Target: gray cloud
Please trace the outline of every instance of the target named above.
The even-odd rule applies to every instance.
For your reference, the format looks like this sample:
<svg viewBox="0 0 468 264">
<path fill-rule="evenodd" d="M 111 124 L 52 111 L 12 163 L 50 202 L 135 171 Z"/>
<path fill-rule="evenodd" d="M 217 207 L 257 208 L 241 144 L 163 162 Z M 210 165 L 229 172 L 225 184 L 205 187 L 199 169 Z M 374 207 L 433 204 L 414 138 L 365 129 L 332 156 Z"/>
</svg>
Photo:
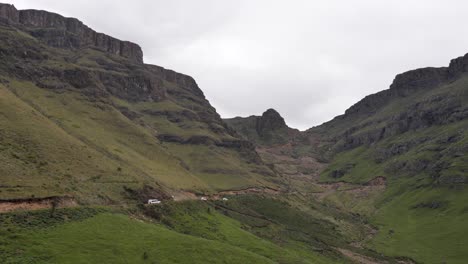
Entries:
<svg viewBox="0 0 468 264">
<path fill-rule="evenodd" d="M 98 1 L 16 0 L 11 2 L 21 9 L 32 8 L 49 10 L 66 16 L 77 17 L 94 29 L 124 39 L 139 43 L 144 49 L 146 62 L 170 68 L 193 76 L 222 117 L 245 116 L 262 113 L 266 109 L 272 107 L 278 110 L 291 126 L 303 129 L 325 122 L 339 114 L 366 95 L 388 88 L 394 76 L 398 73 L 418 67 L 447 65 L 450 59 L 468 53 L 468 34 L 464 34 L 463 29 L 468 2 L 464 1 L 407 0 L 301 1 L 243 0 L 239 1 L 197 0 L 156 1 L 148 0 L 133 1 L 107 0 Z"/>
</svg>

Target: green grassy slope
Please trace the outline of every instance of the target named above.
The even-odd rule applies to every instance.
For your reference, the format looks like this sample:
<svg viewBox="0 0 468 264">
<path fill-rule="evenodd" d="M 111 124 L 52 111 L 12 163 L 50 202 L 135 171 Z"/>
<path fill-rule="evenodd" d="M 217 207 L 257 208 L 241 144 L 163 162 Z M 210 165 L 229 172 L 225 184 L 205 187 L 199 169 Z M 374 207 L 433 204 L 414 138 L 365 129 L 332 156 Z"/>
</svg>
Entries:
<svg viewBox="0 0 468 264">
<path fill-rule="evenodd" d="M 343 209 L 367 215 L 371 223 L 379 229 L 377 236 L 369 242 L 369 246 L 387 255 L 394 256 L 406 256 L 425 263 L 464 263 L 467 257 L 464 246 L 468 241 L 464 234 L 467 227 L 468 215 L 465 202 L 467 198 L 466 188 L 463 184 L 455 183 L 446 184 L 434 181 L 426 171 L 413 176 L 410 172 L 398 176 L 385 172 L 385 164 L 377 164 L 371 161 L 373 156 L 372 149 L 364 150 L 360 148 L 346 153 L 339 154 L 335 162 L 325 172 L 322 179 L 328 181 L 334 181 L 338 179 L 329 178 L 326 173 L 334 168 L 351 163 L 357 164 L 338 180 L 354 182 L 364 182 L 376 176 L 386 176 L 388 180 L 385 192 L 369 197 L 358 198 L 338 192 L 330 196 L 328 201 L 341 206 Z M 441 171 L 442 177 L 451 178 L 457 175 L 466 175 L 466 155 L 459 159 L 452 160 L 450 167 L 445 170 Z M 422 153 L 415 150 L 404 156 L 398 157 L 393 161 L 403 160 L 408 161 L 420 159 L 422 154 L 426 157 L 431 157 L 430 153 Z M 449 146 L 447 153 L 454 153 L 453 146 Z"/>
<path fill-rule="evenodd" d="M 216 205 L 218 209 L 204 202 L 196 201 L 181 203 L 171 203 L 160 206 L 144 207 L 145 217 L 139 216 L 136 210 L 130 217 L 127 213 L 101 208 L 58 209 L 54 211 L 19 212 L 0 215 L 3 224 L 0 228 L 0 260 L 4 263 L 131 263 L 302 263 L 343 263 L 347 261 L 336 253 L 322 252 L 314 247 L 315 240 L 294 234 L 282 225 L 290 221 L 309 221 L 305 219 L 283 218 L 280 222 L 267 223 L 264 228 L 274 233 L 260 234 L 251 230 L 252 226 L 265 225 L 265 220 L 260 218 L 241 219 L 231 216 L 218 206 L 222 205 L 237 211 L 236 201 L 231 205 L 224 202 Z M 267 204 L 274 207 L 276 203 L 272 200 Z M 284 205 L 278 205 L 284 209 Z"/>
<path fill-rule="evenodd" d="M 72 221 L 55 226 L 41 229 L 33 228 L 18 229 L 16 234 L 8 235 L 11 240 L 3 241 L 3 251 L 7 250 L 7 256 L 3 255 L 2 263 L 137 263 L 244 263 L 252 261 L 256 263 L 275 263 L 274 261 L 249 251 L 223 243 L 181 234 L 167 229 L 159 225 L 142 222 L 121 214 L 102 213 L 81 221 Z"/>
<path fill-rule="evenodd" d="M 426 263 L 466 263 L 468 256 L 466 249 L 468 227 L 466 223 L 468 219 L 466 201 L 468 197 L 466 190 L 456 190 L 449 188 L 423 188 L 408 191 L 383 204 L 372 219 L 373 223 L 380 228 L 378 235 L 370 242 L 370 246 L 388 255 L 402 255 L 409 256 L 418 261 Z"/>
<path fill-rule="evenodd" d="M 2 106 L 2 131 L 5 135 L 2 139 L 5 143 L 2 152 L 3 188 L 2 197 L 9 198 L 33 195 L 62 195 L 68 193 L 83 197 L 99 195 L 107 196 L 119 194 L 122 190 L 122 186 L 140 186 L 158 181 L 169 187 L 190 188 L 204 188 L 204 184 L 180 166 L 180 162 L 159 145 L 147 132 L 130 122 L 118 112 L 108 108 L 101 109 L 98 103 L 93 104 L 86 101 L 78 94 L 70 93 L 57 95 L 26 83 L 12 83 L 11 88 L 17 93 L 18 97 L 3 87 L 2 91 L 4 102 Z"/>
<path fill-rule="evenodd" d="M 281 228 L 278 224 L 265 225 L 265 219 L 252 219 L 255 221 L 246 222 L 232 215 L 237 198 L 231 198 L 230 202 L 223 202 L 215 203 L 214 207 L 205 203 L 196 202 L 174 203 L 148 209 L 145 214 L 153 217 L 178 232 L 221 242 L 251 251 L 280 263 L 330 263 L 338 260 L 337 256 L 333 257 L 322 255 L 318 252 L 314 251 L 312 246 L 306 242 L 301 245 L 290 238 L 286 236 L 282 236 L 283 241 L 279 242 L 281 240 L 280 235 L 273 239 L 273 230 Z M 254 232 L 249 228 L 253 225 L 262 225 L 265 229 L 271 231 L 270 236 L 263 236 Z M 225 211 L 227 207 L 232 210 Z"/>
<path fill-rule="evenodd" d="M 367 215 L 371 223 L 380 229 L 377 235 L 368 245 L 383 253 L 394 256 L 407 256 L 424 263 L 465 263 L 468 257 L 463 246 L 468 243 L 466 235 L 468 216 L 465 203 L 467 196 L 466 188 L 468 156 L 468 123 L 466 119 L 456 120 L 449 117 L 462 113 L 468 102 L 467 77 L 464 75 L 455 81 L 433 89 L 422 90 L 408 97 L 392 101 L 371 115 L 345 117 L 342 124 L 335 120 L 316 130 L 320 133 L 320 129 L 332 128 L 333 133 L 344 131 L 348 121 L 359 128 L 353 131 L 352 137 L 359 138 L 371 131 L 384 127 L 410 109 L 423 109 L 436 114 L 441 109 L 448 109 L 446 120 L 438 121 L 444 123 L 426 126 L 389 136 L 371 143 L 348 149 L 341 147 L 343 142 L 338 141 L 335 146 L 336 153 L 331 160 L 331 164 L 322 172 L 321 181 L 326 182 L 342 181 L 362 184 L 378 176 L 384 176 L 387 180 L 386 190 L 379 195 L 373 195 L 370 199 L 358 198 L 336 192 L 328 201 L 343 205 L 345 209 Z"/>
<path fill-rule="evenodd" d="M 156 66 L 135 64 L 121 57 L 88 48 L 77 50 L 58 49 L 47 46 L 30 35 L 27 30 L 34 32 L 34 28 L 0 26 L 1 62 L 0 66 L 1 112 L 0 170 L 3 183 L 0 189 L 0 198 L 36 197 L 68 194 L 86 203 L 118 202 L 123 199 L 123 186 L 135 189 L 148 185 L 164 190 L 179 189 L 206 192 L 263 185 L 274 186 L 271 169 L 263 165 L 252 148 L 244 147 L 245 142 L 229 131 L 191 78 Z"/>
</svg>

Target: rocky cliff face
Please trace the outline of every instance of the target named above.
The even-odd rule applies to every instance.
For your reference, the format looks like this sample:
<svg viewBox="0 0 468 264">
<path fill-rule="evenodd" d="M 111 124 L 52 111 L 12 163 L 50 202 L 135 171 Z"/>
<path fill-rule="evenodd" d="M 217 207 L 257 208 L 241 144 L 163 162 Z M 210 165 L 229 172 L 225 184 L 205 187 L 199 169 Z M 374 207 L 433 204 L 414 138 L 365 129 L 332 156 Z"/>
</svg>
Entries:
<svg viewBox="0 0 468 264">
<path fill-rule="evenodd" d="M 269 109 L 263 113 L 262 116 L 257 119 L 256 125 L 256 129 L 257 133 L 261 136 L 264 136 L 276 130 L 288 128 L 283 117 L 275 110 L 273 109 Z"/>
<path fill-rule="evenodd" d="M 321 156 L 332 163 L 332 167 L 324 173 L 329 179 L 359 179 L 362 166 L 367 166 L 367 171 L 380 172 L 391 177 L 425 175 L 433 185 L 446 184 L 463 184 L 468 182 L 464 165 L 468 156 L 467 134 L 468 118 L 468 55 L 451 60 L 449 67 L 417 69 L 397 75 L 388 89 L 366 97 L 348 109 L 345 113 L 322 125 L 311 129 L 306 132 L 307 137 L 319 137 L 321 142 Z M 345 159 L 333 162 L 336 155 L 345 155 L 352 152 L 360 154 L 349 156 Z"/>
<path fill-rule="evenodd" d="M 106 52 L 127 58 L 134 62 L 139 63 L 143 63 L 143 53 L 138 44 L 126 41 L 122 41 L 104 34 L 96 32 L 77 19 L 73 18 L 66 18 L 60 15 L 40 10 L 18 10 L 12 5 L 4 4 L 0 4 L 0 16 L 4 23 L 20 26 L 25 28 L 35 37 L 54 47 L 79 49 L 85 47 L 94 47 Z"/>
<path fill-rule="evenodd" d="M 317 177 L 319 171 L 311 169 L 323 167 L 323 162 L 332 162 L 337 154 L 350 152 L 358 148 L 367 150 L 363 160 L 376 162 L 379 169 L 391 175 L 416 175 L 420 173 L 426 173 L 439 182 L 451 183 L 468 182 L 461 174 L 466 169 L 461 169 L 456 173 L 448 172 L 450 166 L 456 167 L 463 163 L 456 160 L 466 155 L 468 147 L 464 141 L 468 136 L 464 133 L 468 120 L 468 55 L 451 60 L 448 67 L 435 68 L 431 67 L 413 70 L 397 75 L 389 89 L 368 96 L 349 108 L 345 113 L 322 125 L 312 128 L 305 132 L 284 133 L 284 120 L 273 110 L 269 110 L 261 116 L 253 116 L 246 118 L 237 118 L 226 120 L 238 132 L 256 143 L 261 156 L 268 160 L 273 160 L 276 168 L 286 160 L 292 161 L 282 173 L 300 172 L 304 175 L 311 173 Z M 350 161 L 326 172 L 331 179 L 338 179 L 350 174 L 362 163 L 352 160 L 361 158 L 353 155 Z M 303 157 L 309 158 L 308 162 L 301 164 Z M 407 157 L 408 153 L 413 153 L 411 158 Z M 296 164 L 297 170 L 292 170 Z"/>
<path fill-rule="evenodd" d="M 297 132 L 297 130 L 289 128 L 285 122 L 284 118 L 274 109 L 269 109 L 260 116 L 240 117 L 225 119 L 225 122 L 244 137 L 253 142 L 261 144 L 280 144 L 285 142 Z"/>
<path fill-rule="evenodd" d="M 345 111 L 345 116 L 360 114 L 370 114 L 374 113 L 379 109 L 384 107 L 388 103 L 394 99 L 410 96 L 421 90 L 429 90 L 454 81 L 464 74 L 468 73 L 468 54 L 464 55 L 464 56 L 451 60 L 449 66 L 437 68 L 430 67 L 413 70 L 399 74 L 395 78 L 389 89 L 367 96 L 363 99 Z"/>
<path fill-rule="evenodd" d="M 464 87 L 464 77 L 468 72 L 468 54 L 452 60 L 448 67 L 434 68 L 423 68 L 410 71 L 397 75 L 389 89 L 368 96 L 349 108 L 344 114 L 316 128 L 309 130 L 310 133 L 320 132 L 333 142 L 337 142 L 335 146 L 337 150 L 350 149 L 363 145 L 369 145 L 386 138 L 410 131 L 459 122 L 468 118 L 468 106 L 464 100 L 465 93 L 462 89 L 458 90 L 458 86 Z"/>
</svg>

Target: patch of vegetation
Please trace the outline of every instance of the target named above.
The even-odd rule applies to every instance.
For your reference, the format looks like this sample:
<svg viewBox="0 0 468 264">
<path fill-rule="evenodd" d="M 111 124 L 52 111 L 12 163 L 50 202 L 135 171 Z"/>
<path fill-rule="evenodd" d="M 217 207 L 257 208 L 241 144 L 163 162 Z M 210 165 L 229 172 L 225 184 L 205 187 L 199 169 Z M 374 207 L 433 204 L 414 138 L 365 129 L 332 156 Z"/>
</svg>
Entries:
<svg viewBox="0 0 468 264">
<path fill-rule="evenodd" d="M 361 199 L 337 192 L 328 197 L 328 202 L 339 205 L 349 210 L 367 215 L 371 224 L 379 228 L 377 235 L 367 246 L 394 257 L 406 256 L 418 261 L 430 263 L 436 262 L 463 263 L 467 256 L 462 245 L 468 242 L 463 235 L 468 217 L 464 201 L 466 197 L 467 143 L 466 120 L 448 125 L 430 127 L 388 138 L 371 146 L 364 146 L 339 153 L 321 177 L 322 181 L 343 181 L 361 184 L 377 176 L 385 176 L 387 180 L 387 188 L 384 192 Z M 342 176 L 334 179 L 333 172 L 346 167 L 350 163 L 355 165 L 345 170 Z"/>
<path fill-rule="evenodd" d="M 196 201 L 189 201 L 181 203 L 166 203 L 160 206 L 145 207 L 145 214 L 178 232 L 221 242 L 251 251 L 280 263 L 329 263 L 339 261 L 339 256 L 329 252 L 325 254 L 315 246 L 318 238 L 313 239 L 317 234 L 310 234 L 308 241 L 296 236 L 303 232 L 290 230 L 293 226 L 283 227 L 281 223 L 273 223 L 259 213 L 243 213 L 237 209 L 237 198 L 224 202 L 220 201 L 212 204 Z M 272 200 L 272 204 L 279 203 Z M 264 230 L 257 233 L 260 229 Z"/>
<path fill-rule="evenodd" d="M 468 210 L 465 202 L 468 197 L 466 190 L 462 188 L 458 190 L 445 187 L 428 187 L 407 191 L 394 196 L 387 202 L 381 205 L 375 216 L 371 219 L 375 225 L 379 227 L 379 232 L 375 239 L 370 242 L 370 246 L 385 254 L 396 256 L 408 256 L 418 261 L 426 263 L 464 263 L 468 256 L 464 246 L 468 241 L 465 235 L 468 231 L 466 223 L 468 219 Z M 439 204 L 441 199 L 445 201 L 442 206 L 420 206 Z"/>
<path fill-rule="evenodd" d="M 79 221 L 71 221 L 45 229 L 21 229 L 14 232 L 7 230 L 2 232 L 0 247 L 0 262 L 5 263 L 137 263 L 245 263 L 251 262 L 260 263 L 275 263 L 274 261 L 252 252 L 220 242 L 177 233 L 159 225 L 141 222 L 122 214 L 103 213 Z"/>
</svg>

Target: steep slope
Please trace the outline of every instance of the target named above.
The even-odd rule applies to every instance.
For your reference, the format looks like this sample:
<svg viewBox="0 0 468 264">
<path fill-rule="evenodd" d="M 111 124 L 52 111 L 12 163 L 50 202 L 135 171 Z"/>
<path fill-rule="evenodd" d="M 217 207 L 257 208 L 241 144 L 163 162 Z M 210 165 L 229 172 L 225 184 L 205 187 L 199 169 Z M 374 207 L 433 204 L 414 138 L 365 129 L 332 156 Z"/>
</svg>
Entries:
<svg viewBox="0 0 468 264">
<path fill-rule="evenodd" d="M 466 184 L 468 175 L 468 56 L 453 60 L 448 67 L 419 69 L 398 75 L 389 89 L 367 97 L 333 120 L 304 132 L 289 128 L 279 113 L 270 108 L 261 116 L 222 120 L 191 77 L 156 66 L 143 64 L 143 53 L 139 45 L 95 32 L 78 20 L 43 11 L 19 9 L 0 3 L 0 208 L 9 211 L 11 203 L 33 204 L 48 211 L 0 213 L 0 261 L 7 263 L 29 262 L 38 263 L 77 261 L 128 262 L 199 263 L 203 262 L 238 263 L 343 263 L 350 259 L 366 263 L 411 263 L 415 261 L 429 263 L 465 263 L 468 258 L 465 248 L 468 217 Z M 171 201 L 171 196 L 192 199 L 213 193 L 212 201 Z M 164 202 L 159 205 L 141 205 L 149 198 L 159 198 Z M 104 208 L 84 208 L 79 205 L 105 205 Z M 78 208 L 59 208 L 67 204 Z"/>
<path fill-rule="evenodd" d="M 238 117 L 224 120 L 231 128 L 235 130 L 245 138 L 255 143 L 256 149 L 263 161 L 267 164 L 282 177 L 283 183 L 288 190 L 302 191 L 305 192 L 310 191 L 310 187 L 315 188 L 314 184 L 315 183 L 326 164 L 318 150 L 320 141 L 318 137 L 311 136 L 296 129 L 291 128 L 287 126 L 282 116 L 275 109 L 269 109 L 260 116 Z"/>
<path fill-rule="evenodd" d="M 298 131 L 287 126 L 283 118 L 275 109 L 269 109 L 260 116 L 251 116 L 246 118 L 238 117 L 223 120 L 244 137 L 252 142 L 257 143 L 257 145 L 272 145 L 285 143 L 293 136 L 298 133 Z"/>
<path fill-rule="evenodd" d="M 76 19 L 38 10 L 17 10 L 12 5 L 0 5 L 0 263 L 60 263 L 64 262 L 141 263 L 276 263 L 344 263 L 349 255 L 362 259 L 396 261 L 352 244 L 363 240 L 368 227 L 362 226 L 360 217 L 325 206 L 311 197 L 285 193 L 287 179 L 278 174 L 278 169 L 289 166 L 288 162 L 275 164 L 263 161 L 249 140 L 258 140 L 281 152 L 281 144 L 287 144 L 291 136 L 300 135 L 298 131 L 288 128 L 280 115 L 274 110 L 269 110 L 255 122 L 255 138 L 242 137 L 224 123 L 191 77 L 156 66 L 143 64 L 143 53 L 138 45 L 95 32 Z M 160 199 L 163 203 L 152 205 L 145 204 L 150 197 Z M 296 144 L 287 150 L 294 151 Z"/>
<path fill-rule="evenodd" d="M 427 68 L 412 71 L 398 75 L 389 89 L 365 98 L 347 110 L 345 114 L 318 127 L 310 129 L 307 133 L 312 134 L 320 134 L 328 146 L 329 150 L 323 152 L 325 156 L 330 156 L 351 151 L 358 152 L 364 150 L 369 155 L 367 161 L 370 167 L 381 168 L 375 174 L 386 173 L 392 175 L 404 175 L 409 176 L 426 175 L 430 183 L 443 185 L 462 184 L 466 182 L 463 165 L 466 161 L 467 150 L 465 145 L 468 114 L 468 73 L 464 65 L 468 63 L 468 55 L 452 60 L 448 68 Z M 357 175 L 352 176 L 352 172 L 360 169 L 350 165 L 349 171 L 331 166 L 324 175 L 328 177 L 338 179 L 360 180 Z M 354 158 L 361 157 L 355 154 Z"/>
<path fill-rule="evenodd" d="M 376 237 L 367 244 L 380 252 L 395 256 L 407 256 L 419 261 L 430 263 L 444 262 L 453 263 L 464 263 L 468 256 L 460 245 L 467 242 L 463 234 L 468 227 L 466 223 L 468 219 L 467 208 L 463 202 L 467 197 L 466 187 L 468 172 L 468 55 L 450 61 L 449 67 L 419 69 L 400 74 L 395 79 L 389 89 L 369 96 L 354 105 L 343 114 L 326 123 L 290 137 L 282 137 L 283 141 L 273 146 L 257 140 L 257 149 L 263 159 L 285 178 L 289 179 L 290 191 L 316 193 L 315 197 L 337 208 L 366 216 L 372 224 L 380 229 Z M 236 118 L 230 125 L 243 134 L 243 127 L 252 127 L 250 118 Z M 308 171 L 303 169 L 308 167 L 317 169 Z"/>
<path fill-rule="evenodd" d="M 11 5 L 0 4 L 0 56 L 1 128 L 0 173 L 2 177 L 1 198 L 18 198 L 33 195 L 39 196 L 64 195 L 75 196 L 84 202 L 116 202 L 123 198 L 124 188 L 138 189 L 146 185 L 162 192 L 181 189 L 203 192 L 261 186 L 274 186 L 275 174 L 264 165 L 256 153 L 252 144 L 242 139 L 225 125 L 191 77 L 158 66 L 143 64 L 142 51 L 137 44 L 118 40 L 101 33 L 97 33 L 78 20 L 43 11 L 31 10 L 17 10 Z"/>
<path fill-rule="evenodd" d="M 349 202 L 349 197 L 341 197 L 343 205 L 359 212 L 371 212 L 371 219 L 381 230 L 371 245 L 387 254 L 402 254 L 427 263 L 441 262 L 464 263 L 468 256 L 459 243 L 466 243 L 466 238 L 462 235 L 468 227 L 466 223 L 468 216 L 464 202 L 467 197 L 466 186 L 468 174 L 468 75 L 467 69 L 468 55 L 451 61 L 449 67 L 420 69 L 398 75 L 389 89 L 367 97 L 350 108 L 344 115 L 307 132 L 309 135 L 318 134 L 323 138 L 322 153 L 331 159 L 331 164 L 322 174 L 322 181 L 340 181 L 363 183 L 377 176 L 384 176 L 387 181 L 387 190 L 370 204 L 366 202 Z"/>
</svg>

